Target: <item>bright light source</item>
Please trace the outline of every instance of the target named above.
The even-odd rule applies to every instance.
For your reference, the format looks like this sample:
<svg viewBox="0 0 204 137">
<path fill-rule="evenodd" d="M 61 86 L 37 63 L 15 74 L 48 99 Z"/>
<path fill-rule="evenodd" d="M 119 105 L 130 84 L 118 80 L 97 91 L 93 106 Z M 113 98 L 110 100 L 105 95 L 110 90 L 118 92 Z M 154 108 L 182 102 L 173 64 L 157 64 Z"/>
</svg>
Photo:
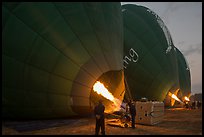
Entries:
<svg viewBox="0 0 204 137">
<path fill-rule="evenodd" d="M 104 84 L 99 81 L 98 81 L 94 84 L 93 89 L 93 91 L 96 92 L 96 93 L 101 95 L 105 98 L 113 102 L 114 103 L 109 105 L 111 106 L 109 106 L 111 110 L 107 110 L 106 108 L 106 112 L 109 112 L 118 111 L 120 108 L 121 103 L 123 102 L 113 96 L 104 85 Z"/>
<path fill-rule="evenodd" d="M 109 92 L 101 82 L 98 81 L 94 84 L 93 89 L 94 91 L 106 98 L 111 101 L 112 101 L 114 100 L 114 96 Z"/>
<path fill-rule="evenodd" d="M 186 101 L 190 101 L 190 99 L 189 98 L 185 96 L 184 98 Z"/>
<path fill-rule="evenodd" d="M 172 92 L 169 92 L 169 96 L 170 96 L 174 99 L 180 102 L 181 103 L 183 103 L 176 95 L 171 93 Z"/>
</svg>

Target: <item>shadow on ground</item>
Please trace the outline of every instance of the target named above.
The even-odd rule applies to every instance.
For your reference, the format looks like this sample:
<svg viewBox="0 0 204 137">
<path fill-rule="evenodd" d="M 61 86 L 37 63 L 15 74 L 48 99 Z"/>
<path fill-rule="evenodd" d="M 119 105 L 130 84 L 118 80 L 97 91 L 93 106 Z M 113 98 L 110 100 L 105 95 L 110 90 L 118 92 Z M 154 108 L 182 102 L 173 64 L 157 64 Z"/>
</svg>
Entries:
<svg viewBox="0 0 204 137">
<path fill-rule="evenodd" d="M 56 119 L 58 120 L 44 120 L 28 121 L 8 121 L 4 123 L 4 126 L 8 128 L 11 128 L 19 132 L 23 132 L 30 131 L 39 130 L 55 127 L 62 127 L 60 126 L 70 125 L 75 123 L 78 121 L 75 119 L 60 119 L 62 120 Z"/>
</svg>

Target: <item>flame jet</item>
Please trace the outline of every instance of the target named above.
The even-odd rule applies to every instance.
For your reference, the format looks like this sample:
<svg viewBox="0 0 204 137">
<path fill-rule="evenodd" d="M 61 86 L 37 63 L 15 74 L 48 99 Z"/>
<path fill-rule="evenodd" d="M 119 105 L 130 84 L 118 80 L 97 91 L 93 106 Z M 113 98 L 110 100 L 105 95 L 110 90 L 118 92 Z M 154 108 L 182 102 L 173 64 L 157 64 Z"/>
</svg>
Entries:
<svg viewBox="0 0 204 137">
<path fill-rule="evenodd" d="M 118 111 L 120 108 L 122 101 L 121 101 L 113 96 L 104 85 L 104 84 L 99 81 L 98 81 L 94 84 L 93 89 L 96 93 L 97 91 L 97 94 L 101 95 L 105 98 L 113 102 L 114 103 L 109 105 L 111 105 L 111 109 L 105 110 L 106 113 L 110 113 L 116 111 Z"/>
</svg>

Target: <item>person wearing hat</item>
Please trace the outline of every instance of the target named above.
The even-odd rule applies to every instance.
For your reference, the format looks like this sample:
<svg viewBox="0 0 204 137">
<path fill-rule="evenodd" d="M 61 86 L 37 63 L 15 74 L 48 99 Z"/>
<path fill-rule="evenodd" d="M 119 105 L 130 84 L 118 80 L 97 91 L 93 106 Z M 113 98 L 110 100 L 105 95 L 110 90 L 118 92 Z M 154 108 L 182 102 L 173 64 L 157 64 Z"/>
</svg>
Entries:
<svg viewBox="0 0 204 137">
<path fill-rule="evenodd" d="M 101 99 L 100 98 L 98 105 L 96 105 L 94 109 L 94 113 L 96 118 L 96 122 L 95 133 L 97 136 L 99 133 L 100 127 L 101 129 L 102 136 L 103 135 L 105 135 L 105 119 L 104 121 L 105 117 L 104 115 L 105 107 L 103 104 Z"/>
</svg>

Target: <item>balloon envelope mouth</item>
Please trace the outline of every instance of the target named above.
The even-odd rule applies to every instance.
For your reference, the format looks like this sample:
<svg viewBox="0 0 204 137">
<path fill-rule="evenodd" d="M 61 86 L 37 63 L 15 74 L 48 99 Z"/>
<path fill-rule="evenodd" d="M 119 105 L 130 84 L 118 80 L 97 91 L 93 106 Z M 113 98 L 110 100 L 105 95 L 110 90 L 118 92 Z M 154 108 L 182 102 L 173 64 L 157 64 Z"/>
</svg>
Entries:
<svg viewBox="0 0 204 137">
<path fill-rule="evenodd" d="M 107 113 L 111 113 L 120 109 L 120 106 L 124 97 L 125 91 L 124 93 L 125 88 L 124 83 L 124 74 L 122 70 L 120 71 L 109 71 L 103 74 L 98 78 L 94 84 L 92 90 L 91 88 L 90 99 L 92 109 L 99 101 L 99 100 L 103 100 L 102 101 L 105 106 L 105 112 Z"/>
</svg>

